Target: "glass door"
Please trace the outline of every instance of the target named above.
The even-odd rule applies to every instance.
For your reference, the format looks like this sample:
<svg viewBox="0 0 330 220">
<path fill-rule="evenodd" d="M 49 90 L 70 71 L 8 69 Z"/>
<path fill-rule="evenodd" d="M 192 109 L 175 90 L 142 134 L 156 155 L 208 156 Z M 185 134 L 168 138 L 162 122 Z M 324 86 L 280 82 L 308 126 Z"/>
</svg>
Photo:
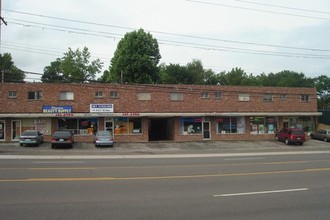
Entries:
<svg viewBox="0 0 330 220">
<path fill-rule="evenodd" d="M 21 135 L 21 121 L 19 120 L 13 120 L 12 123 L 12 140 L 16 140 L 18 141 Z"/>
<path fill-rule="evenodd" d="M 210 123 L 209 121 L 205 121 L 204 123 L 203 121 L 203 139 L 208 139 L 212 138 L 209 136 L 211 136 L 210 131 Z"/>
<path fill-rule="evenodd" d="M 115 134 L 112 132 L 114 132 L 113 125 L 113 120 L 105 120 L 105 130 L 109 131 L 112 136 Z"/>
<path fill-rule="evenodd" d="M 5 138 L 5 122 L 4 121 L 0 121 L 0 141 L 3 141 Z"/>
</svg>

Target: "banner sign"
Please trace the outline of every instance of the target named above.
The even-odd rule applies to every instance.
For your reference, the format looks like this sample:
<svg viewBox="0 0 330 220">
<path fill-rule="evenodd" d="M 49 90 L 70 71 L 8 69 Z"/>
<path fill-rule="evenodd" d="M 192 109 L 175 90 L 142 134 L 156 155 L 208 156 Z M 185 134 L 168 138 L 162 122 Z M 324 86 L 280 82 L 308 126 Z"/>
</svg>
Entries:
<svg viewBox="0 0 330 220">
<path fill-rule="evenodd" d="M 53 114 L 57 114 L 72 113 L 72 106 L 43 106 L 42 111 L 44 113 Z"/>
<path fill-rule="evenodd" d="M 90 104 L 90 112 L 93 113 L 113 113 L 114 111 L 114 105 L 112 104 Z"/>
</svg>

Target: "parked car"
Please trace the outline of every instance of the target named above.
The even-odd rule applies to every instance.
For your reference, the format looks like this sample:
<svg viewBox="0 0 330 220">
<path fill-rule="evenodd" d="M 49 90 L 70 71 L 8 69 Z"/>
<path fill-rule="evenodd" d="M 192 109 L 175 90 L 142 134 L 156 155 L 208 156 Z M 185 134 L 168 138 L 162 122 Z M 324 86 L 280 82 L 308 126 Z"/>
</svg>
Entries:
<svg viewBox="0 0 330 220">
<path fill-rule="evenodd" d="M 73 148 L 74 140 L 74 139 L 73 135 L 71 131 L 55 131 L 53 135 L 52 134 L 51 147 L 54 148 L 61 146 Z"/>
<path fill-rule="evenodd" d="M 321 130 L 317 130 L 317 131 L 310 134 L 311 138 L 316 139 L 322 140 L 326 142 L 329 141 L 330 141 L 330 129 L 319 129 Z"/>
<path fill-rule="evenodd" d="M 305 135 L 303 131 L 303 130 L 296 128 L 284 128 L 277 132 L 275 136 L 276 140 L 285 142 L 286 145 L 293 143 L 303 145 L 303 144 L 305 141 Z"/>
<path fill-rule="evenodd" d="M 105 131 L 101 130 L 103 131 L 98 131 L 95 136 L 95 147 L 102 146 L 108 146 L 112 147 L 113 145 L 113 138 L 110 132 L 109 131 Z"/>
<path fill-rule="evenodd" d="M 44 138 L 43 134 L 37 130 L 25 130 L 21 135 L 19 141 L 20 146 L 29 145 L 35 145 L 37 146 L 43 142 Z"/>
</svg>

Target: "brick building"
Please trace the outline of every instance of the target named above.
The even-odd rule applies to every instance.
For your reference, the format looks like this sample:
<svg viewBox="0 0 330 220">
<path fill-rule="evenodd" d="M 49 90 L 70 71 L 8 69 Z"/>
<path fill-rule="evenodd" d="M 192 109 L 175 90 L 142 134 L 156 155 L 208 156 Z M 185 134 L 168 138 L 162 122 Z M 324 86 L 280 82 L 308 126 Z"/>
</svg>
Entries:
<svg viewBox="0 0 330 220">
<path fill-rule="evenodd" d="M 50 140 L 51 135 L 55 130 L 64 129 L 74 131 L 76 141 L 92 141 L 94 132 L 98 130 L 108 130 L 114 134 L 115 142 L 146 142 L 156 140 L 182 141 L 223 140 L 252 140 L 273 139 L 275 131 L 283 127 L 301 127 L 306 133 L 315 130 L 316 118 L 320 114 L 317 110 L 317 98 L 315 88 L 252 87 L 230 86 L 178 85 L 139 85 L 117 84 L 63 84 L 27 83 L 1 83 L 0 88 L 0 141 L 17 141 L 21 133 L 27 129 L 39 129 L 45 136 L 45 140 Z"/>
</svg>

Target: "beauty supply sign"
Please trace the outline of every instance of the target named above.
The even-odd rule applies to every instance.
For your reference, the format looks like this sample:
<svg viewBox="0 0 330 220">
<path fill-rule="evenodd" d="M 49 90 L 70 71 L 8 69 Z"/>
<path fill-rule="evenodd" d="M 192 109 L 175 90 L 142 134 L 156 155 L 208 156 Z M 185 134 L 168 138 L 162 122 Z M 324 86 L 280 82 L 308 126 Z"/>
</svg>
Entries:
<svg viewBox="0 0 330 220">
<path fill-rule="evenodd" d="M 114 111 L 114 105 L 112 104 L 90 104 L 90 113 L 113 113 Z"/>
</svg>

